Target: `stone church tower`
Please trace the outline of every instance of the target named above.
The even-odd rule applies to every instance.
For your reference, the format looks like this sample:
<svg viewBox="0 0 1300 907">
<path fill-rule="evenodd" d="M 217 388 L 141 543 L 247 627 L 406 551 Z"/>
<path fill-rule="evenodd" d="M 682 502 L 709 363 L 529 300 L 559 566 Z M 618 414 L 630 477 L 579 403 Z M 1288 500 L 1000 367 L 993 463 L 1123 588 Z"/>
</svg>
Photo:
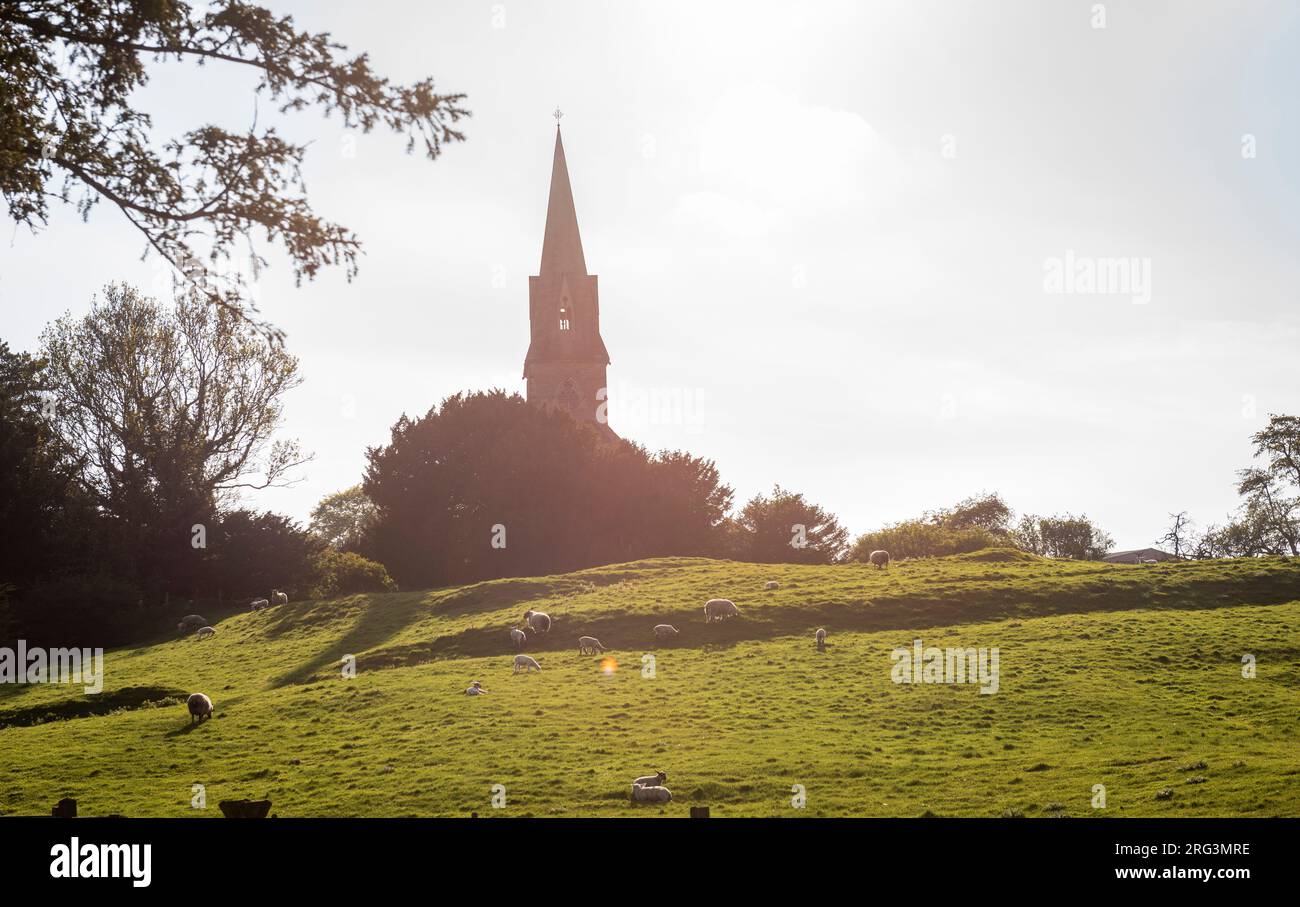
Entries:
<svg viewBox="0 0 1300 907">
<path fill-rule="evenodd" d="M 529 277 L 530 342 L 524 365 L 527 400 L 544 406 L 565 408 L 577 420 L 593 424 L 607 439 L 617 437 L 603 420 L 607 409 L 605 372 L 610 360 L 600 333 L 597 277 L 587 272 L 558 121 L 552 175 L 539 275 Z"/>
</svg>

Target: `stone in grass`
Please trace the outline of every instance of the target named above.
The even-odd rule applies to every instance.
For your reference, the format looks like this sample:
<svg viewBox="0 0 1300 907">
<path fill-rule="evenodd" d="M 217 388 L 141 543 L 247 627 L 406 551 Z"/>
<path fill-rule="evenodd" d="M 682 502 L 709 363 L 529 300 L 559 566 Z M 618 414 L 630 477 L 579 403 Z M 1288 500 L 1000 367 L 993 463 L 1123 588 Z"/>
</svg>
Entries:
<svg viewBox="0 0 1300 907">
<path fill-rule="evenodd" d="M 1171 800 L 1174 796 L 1174 791 L 1168 788 L 1164 788 L 1156 792 L 1155 797 L 1156 800 Z"/>
<path fill-rule="evenodd" d="M 1005 819 L 1015 819 L 1024 818 L 1024 813 L 1021 809 L 1009 807 L 1003 810 L 1001 817 Z"/>
<path fill-rule="evenodd" d="M 1203 776 L 1194 776 L 1186 779 L 1186 783 L 1191 784 L 1201 784 L 1206 783 L 1207 779 Z"/>
<path fill-rule="evenodd" d="M 1208 768 L 1207 763 L 1203 760 L 1193 762 L 1178 768 L 1179 772 L 1188 773 L 1200 770 L 1204 770 Z"/>
</svg>

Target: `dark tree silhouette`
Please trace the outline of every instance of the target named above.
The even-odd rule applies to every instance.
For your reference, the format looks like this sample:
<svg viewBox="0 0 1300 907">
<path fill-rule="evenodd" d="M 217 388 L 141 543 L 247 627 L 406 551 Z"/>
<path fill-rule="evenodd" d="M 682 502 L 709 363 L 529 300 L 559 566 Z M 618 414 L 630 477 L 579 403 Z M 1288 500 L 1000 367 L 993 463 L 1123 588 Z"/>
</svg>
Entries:
<svg viewBox="0 0 1300 907">
<path fill-rule="evenodd" d="M 349 279 L 355 274 L 359 242 L 347 228 L 318 218 L 308 204 L 299 168 L 306 147 L 285 141 L 272 128 L 236 133 L 208 124 L 157 145 L 153 139 L 149 114 L 135 108 L 136 91 L 148 81 L 148 61 L 216 63 L 258 72 L 257 92 L 286 112 L 314 107 L 339 116 L 345 126 L 367 132 L 379 125 L 407 136 L 407 152 L 418 146 L 429 159 L 437 158 L 446 143 L 464 139 L 454 125 L 469 113 L 460 106 L 463 94 L 437 94 L 431 79 L 397 87 L 372 72 L 366 54 L 352 57 L 328 35 L 300 32 L 291 17 L 278 17 L 259 6 L 234 0 L 220 0 L 203 12 L 180 0 L 8 0 L 0 5 L 0 188 L 13 221 L 35 228 L 45 224 L 49 198 L 76 205 L 84 217 L 100 199 L 109 199 L 142 234 L 147 248 L 173 265 L 177 278 L 200 290 L 209 302 L 236 312 L 278 339 L 279 331 L 253 317 L 243 276 L 225 268 L 239 239 L 251 248 L 255 229 L 289 253 L 298 280 L 313 278 L 322 266 L 343 264 Z M 266 263 L 254 253 L 254 270 Z"/>
</svg>

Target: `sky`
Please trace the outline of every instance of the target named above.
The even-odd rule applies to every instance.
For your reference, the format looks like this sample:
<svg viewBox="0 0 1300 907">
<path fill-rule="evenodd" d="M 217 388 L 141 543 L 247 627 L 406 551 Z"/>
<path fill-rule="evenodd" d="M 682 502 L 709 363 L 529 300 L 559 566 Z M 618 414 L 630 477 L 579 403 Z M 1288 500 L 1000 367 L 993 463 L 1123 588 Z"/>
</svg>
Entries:
<svg viewBox="0 0 1300 907">
<path fill-rule="evenodd" d="M 284 330 L 305 382 L 286 399 L 284 432 L 316 455 L 293 487 L 259 492 L 246 503 L 305 519 L 319 498 L 360 481 L 367 446 L 385 443 L 391 424 L 459 391 L 499 387 L 518 392 L 528 339 L 528 279 L 539 263 L 558 106 L 588 269 L 600 277 L 601 329 L 609 353 L 610 426 L 651 450 L 682 449 L 714 460 L 739 503 L 780 483 L 829 509 L 856 535 L 984 491 L 998 492 L 1020 513 L 1087 513 L 1125 549 L 1152 545 L 1174 511 L 1187 510 L 1202 527 L 1235 508 L 1234 472 L 1251 461 L 1250 436 L 1274 413 L 1300 413 L 1300 116 L 1300 5 L 1278 2 L 743 2 L 366 2 L 267 3 L 311 31 L 327 31 L 397 83 L 433 76 L 440 91 L 467 93 L 466 139 L 433 162 L 405 152 L 401 136 L 352 133 L 314 111 L 281 117 L 254 98 L 248 73 L 161 63 L 139 96 L 161 140 L 208 122 L 240 130 L 257 120 L 309 145 L 304 172 L 314 210 L 360 234 L 365 253 L 352 283 L 337 269 L 297 288 L 284 255 L 260 245 L 272 263 L 253 288 L 261 314 Z M 7 222 L 0 245 L 0 336 L 16 348 L 37 350 L 42 326 L 65 312 L 84 313 L 105 284 L 123 280 L 160 293 L 169 286 L 120 212 L 101 203 L 87 221 L 63 207 L 38 234 Z"/>
</svg>

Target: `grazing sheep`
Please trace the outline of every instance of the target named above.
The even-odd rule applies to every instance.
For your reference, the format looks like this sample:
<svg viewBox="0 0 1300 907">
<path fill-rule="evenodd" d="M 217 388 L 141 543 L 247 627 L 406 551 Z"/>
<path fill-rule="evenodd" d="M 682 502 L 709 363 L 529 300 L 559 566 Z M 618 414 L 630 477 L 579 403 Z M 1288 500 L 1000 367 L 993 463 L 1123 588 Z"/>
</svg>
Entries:
<svg viewBox="0 0 1300 907">
<path fill-rule="evenodd" d="M 823 627 L 816 630 L 815 636 L 816 644 L 819 649 L 824 649 L 826 640 L 827 632 Z"/>
<path fill-rule="evenodd" d="M 719 621 L 739 615 L 739 611 L 732 601 L 725 599 L 710 599 L 705 606 L 706 623 L 715 620 Z"/>
<path fill-rule="evenodd" d="M 187 698 L 187 706 L 191 719 L 192 726 L 197 718 L 200 724 L 205 718 L 210 719 L 213 711 L 213 705 L 211 699 L 203 693 L 194 693 Z"/>
<path fill-rule="evenodd" d="M 668 775 L 662 771 L 658 771 L 654 775 L 639 777 L 633 781 L 633 785 L 638 786 L 662 786 Z"/>
<path fill-rule="evenodd" d="M 484 695 L 489 692 L 482 688 L 480 681 L 475 680 L 471 682 L 470 686 L 465 691 L 465 695 Z"/>
<path fill-rule="evenodd" d="M 197 639 L 201 640 L 215 636 L 216 632 L 214 628 L 210 626 L 203 626 L 197 632 Z"/>
<path fill-rule="evenodd" d="M 888 567 L 890 560 L 890 556 L 888 552 L 884 550 L 874 550 L 869 556 L 869 562 L 879 569 Z"/>
<path fill-rule="evenodd" d="M 659 624 L 654 627 L 654 633 L 657 638 L 662 639 L 667 639 L 674 638 L 679 635 L 679 631 L 674 626 L 666 624 Z"/>
<path fill-rule="evenodd" d="M 270 607 L 270 602 L 264 598 L 254 599 L 250 604 L 250 610 L 255 612 Z"/>
<path fill-rule="evenodd" d="M 764 589 L 768 591 L 780 589 L 780 584 L 776 581 L 769 581 L 764 584 Z"/>
<path fill-rule="evenodd" d="M 522 667 L 526 674 L 529 670 L 535 670 L 540 672 L 541 668 L 537 661 L 526 655 L 520 654 L 515 656 L 513 673 L 518 673 Z"/>
<path fill-rule="evenodd" d="M 276 605 L 288 604 L 287 594 L 283 592 L 273 589 L 271 595 L 271 601 Z"/>
<path fill-rule="evenodd" d="M 600 654 L 606 650 L 597 638 L 589 636 L 583 636 L 578 639 L 579 650 L 580 654 Z"/>
<path fill-rule="evenodd" d="M 177 626 L 178 632 L 187 633 L 197 629 L 208 624 L 207 620 L 202 616 L 195 614 L 184 616 Z"/>
<path fill-rule="evenodd" d="M 536 633 L 542 634 L 548 632 L 551 627 L 551 618 L 546 613 L 529 610 L 524 613 L 524 619 L 529 629 Z"/>
<path fill-rule="evenodd" d="M 1139 559 L 1138 564 L 1154 564 L 1158 563 L 1158 560 L 1153 558 L 1146 558 L 1142 559 Z"/>
<path fill-rule="evenodd" d="M 647 786 L 632 784 L 631 801 L 638 802 L 651 802 L 666 803 L 671 801 L 672 795 L 667 787 L 657 786 Z"/>
<path fill-rule="evenodd" d="M 510 639 L 517 649 L 522 649 L 527 639 L 526 633 L 522 630 L 517 628 L 512 628 L 510 631 Z"/>
</svg>

